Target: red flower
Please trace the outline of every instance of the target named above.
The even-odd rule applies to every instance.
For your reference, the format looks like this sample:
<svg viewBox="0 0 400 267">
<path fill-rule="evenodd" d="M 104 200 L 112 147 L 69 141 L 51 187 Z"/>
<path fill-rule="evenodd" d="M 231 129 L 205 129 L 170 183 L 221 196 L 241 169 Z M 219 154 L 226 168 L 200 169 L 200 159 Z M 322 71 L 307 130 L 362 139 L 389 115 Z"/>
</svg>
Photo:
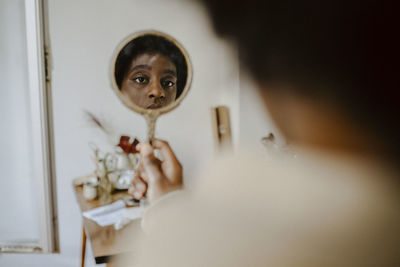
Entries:
<svg viewBox="0 0 400 267">
<path fill-rule="evenodd" d="M 126 153 L 136 153 L 140 152 L 136 149 L 136 147 L 139 143 L 139 142 L 135 137 L 132 143 L 131 140 L 133 139 L 129 136 L 122 136 L 121 135 L 119 144 L 116 146 L 118 146 Z"/>
</svg>

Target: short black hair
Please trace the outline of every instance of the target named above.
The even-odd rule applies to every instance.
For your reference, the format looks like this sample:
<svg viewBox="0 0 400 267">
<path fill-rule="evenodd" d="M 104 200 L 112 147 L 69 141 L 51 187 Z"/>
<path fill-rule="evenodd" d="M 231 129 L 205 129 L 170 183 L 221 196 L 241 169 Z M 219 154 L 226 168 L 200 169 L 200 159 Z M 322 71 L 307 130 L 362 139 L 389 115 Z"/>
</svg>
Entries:
<svg viewBox="0 0 400 267">
<path fill-rule="evenodd" d="M 145 53 L 158 53 L 167 57 L 172 61 L 176 68 L 177 74 L 177 99 L 183 91 L 186 84 L 188 68 L 185 58 L 181 50 L 172 42 L 162 36 L 151 34 L 145 34 L 134 39 L 127 43 L 120 52 L 117 57 L 115 65 L 115 80 L 120 91 L 121 89 L 122 83 L 130 67 L 133 60 L 138 56 Z"/>
<path fill-rule="evenodd" d="M 393 0 L 252 0 L 218 0 L 201 0 L 207 7 L 217 33 L 234 41 L 238 46 L 241 63 L 260 85 L 270 82 L 288 82 L 295 86 L 284 88 L 259 87 L 263 90 L 290 90 L 296 94 L 322 101 L 330 101 L 346 112 L 348 116 L 366 130 L 374 134 L 395 154 L 400 155 L 400 125 L 399 120 L 400 94 L 399 53 L 400 47 L 398 35 L 399 15 L 399 1 Z"/>
</svg>

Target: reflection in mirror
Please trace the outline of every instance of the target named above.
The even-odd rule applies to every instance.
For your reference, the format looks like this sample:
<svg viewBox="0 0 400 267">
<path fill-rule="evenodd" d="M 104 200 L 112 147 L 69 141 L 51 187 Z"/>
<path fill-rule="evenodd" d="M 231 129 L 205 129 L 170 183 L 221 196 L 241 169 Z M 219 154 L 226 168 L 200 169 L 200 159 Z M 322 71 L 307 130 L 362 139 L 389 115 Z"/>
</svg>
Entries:
<svg viewBox="0 0 400 267">
<path fill-rule="evenodd" d="M 154 34 L 145 34 L 133 39 L 123 46 L 116 59 L 114 71 L 116 85 L 126 101 L 130 102 L 131 106 L 138 106 L 145 109 L 157 109 L 166 107 L 174 103 L 182 93 L 188 80 L 188 64 L 182 51 L 173 42 L 162 36 Z"/>
<path fill-rule="evenodd" d="M 129 108 L 134 111 L 144 115 L 148 125 L 148 137 L 150 144 L 154 137 L 155 123 L 159 115 L 168 112 L 177 107 L 187 93 L 190 87 L 192 75 L 192 70 L 189 58 L 182 46 L 170 36 L 156 31 L 150 31 L 132 35 L 119 45 L 114 53 L 111 67 L 111 80 L 113 88 L 123 103 Z"/>
</svg>

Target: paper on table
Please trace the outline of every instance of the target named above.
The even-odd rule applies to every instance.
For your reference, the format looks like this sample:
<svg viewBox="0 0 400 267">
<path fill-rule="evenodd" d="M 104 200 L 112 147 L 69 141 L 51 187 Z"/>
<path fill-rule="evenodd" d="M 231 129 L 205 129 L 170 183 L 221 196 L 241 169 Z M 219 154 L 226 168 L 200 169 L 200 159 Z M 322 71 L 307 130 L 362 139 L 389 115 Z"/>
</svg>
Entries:
<svg viewBox="0 0 400 267">
<path fill-rule="evenodd" d="M 131 220 L 134 220 L 142 217 L 142 215 L 144 208 L 142 207 L 134 207 L 130 208 L 126 208 L 125 212 L 124 213 L 124 217 L 125 217 Z"/>
<path fill-rule="evenodd" d="M 83 216 L 90 219 L 94 221 L 101 226 L 105 226 L 112 225 L 125 218 L 134 219 L 140 218 L 141 214 L 142 208 L 126 208 L 123 200 L 119 200 L 111 204 L 100 207 L 84 212 L 83 211 Z"/>
</svg>

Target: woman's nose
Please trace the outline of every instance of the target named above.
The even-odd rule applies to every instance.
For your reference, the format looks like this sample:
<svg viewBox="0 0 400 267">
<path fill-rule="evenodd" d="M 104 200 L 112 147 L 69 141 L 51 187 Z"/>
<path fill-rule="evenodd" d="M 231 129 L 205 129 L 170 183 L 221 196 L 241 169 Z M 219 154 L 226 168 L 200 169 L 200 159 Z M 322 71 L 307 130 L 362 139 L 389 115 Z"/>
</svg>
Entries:
<svg viewBox="0 0 400 267">
<path fill-rule="evenodd" d="M 151 82 L 149 85 L 148 92 L 148 96 L 150 99 L 165 98 L 165 94 L 163 88 L 162 88 L 160 83 L 156 82 Z"/>
</svg>

